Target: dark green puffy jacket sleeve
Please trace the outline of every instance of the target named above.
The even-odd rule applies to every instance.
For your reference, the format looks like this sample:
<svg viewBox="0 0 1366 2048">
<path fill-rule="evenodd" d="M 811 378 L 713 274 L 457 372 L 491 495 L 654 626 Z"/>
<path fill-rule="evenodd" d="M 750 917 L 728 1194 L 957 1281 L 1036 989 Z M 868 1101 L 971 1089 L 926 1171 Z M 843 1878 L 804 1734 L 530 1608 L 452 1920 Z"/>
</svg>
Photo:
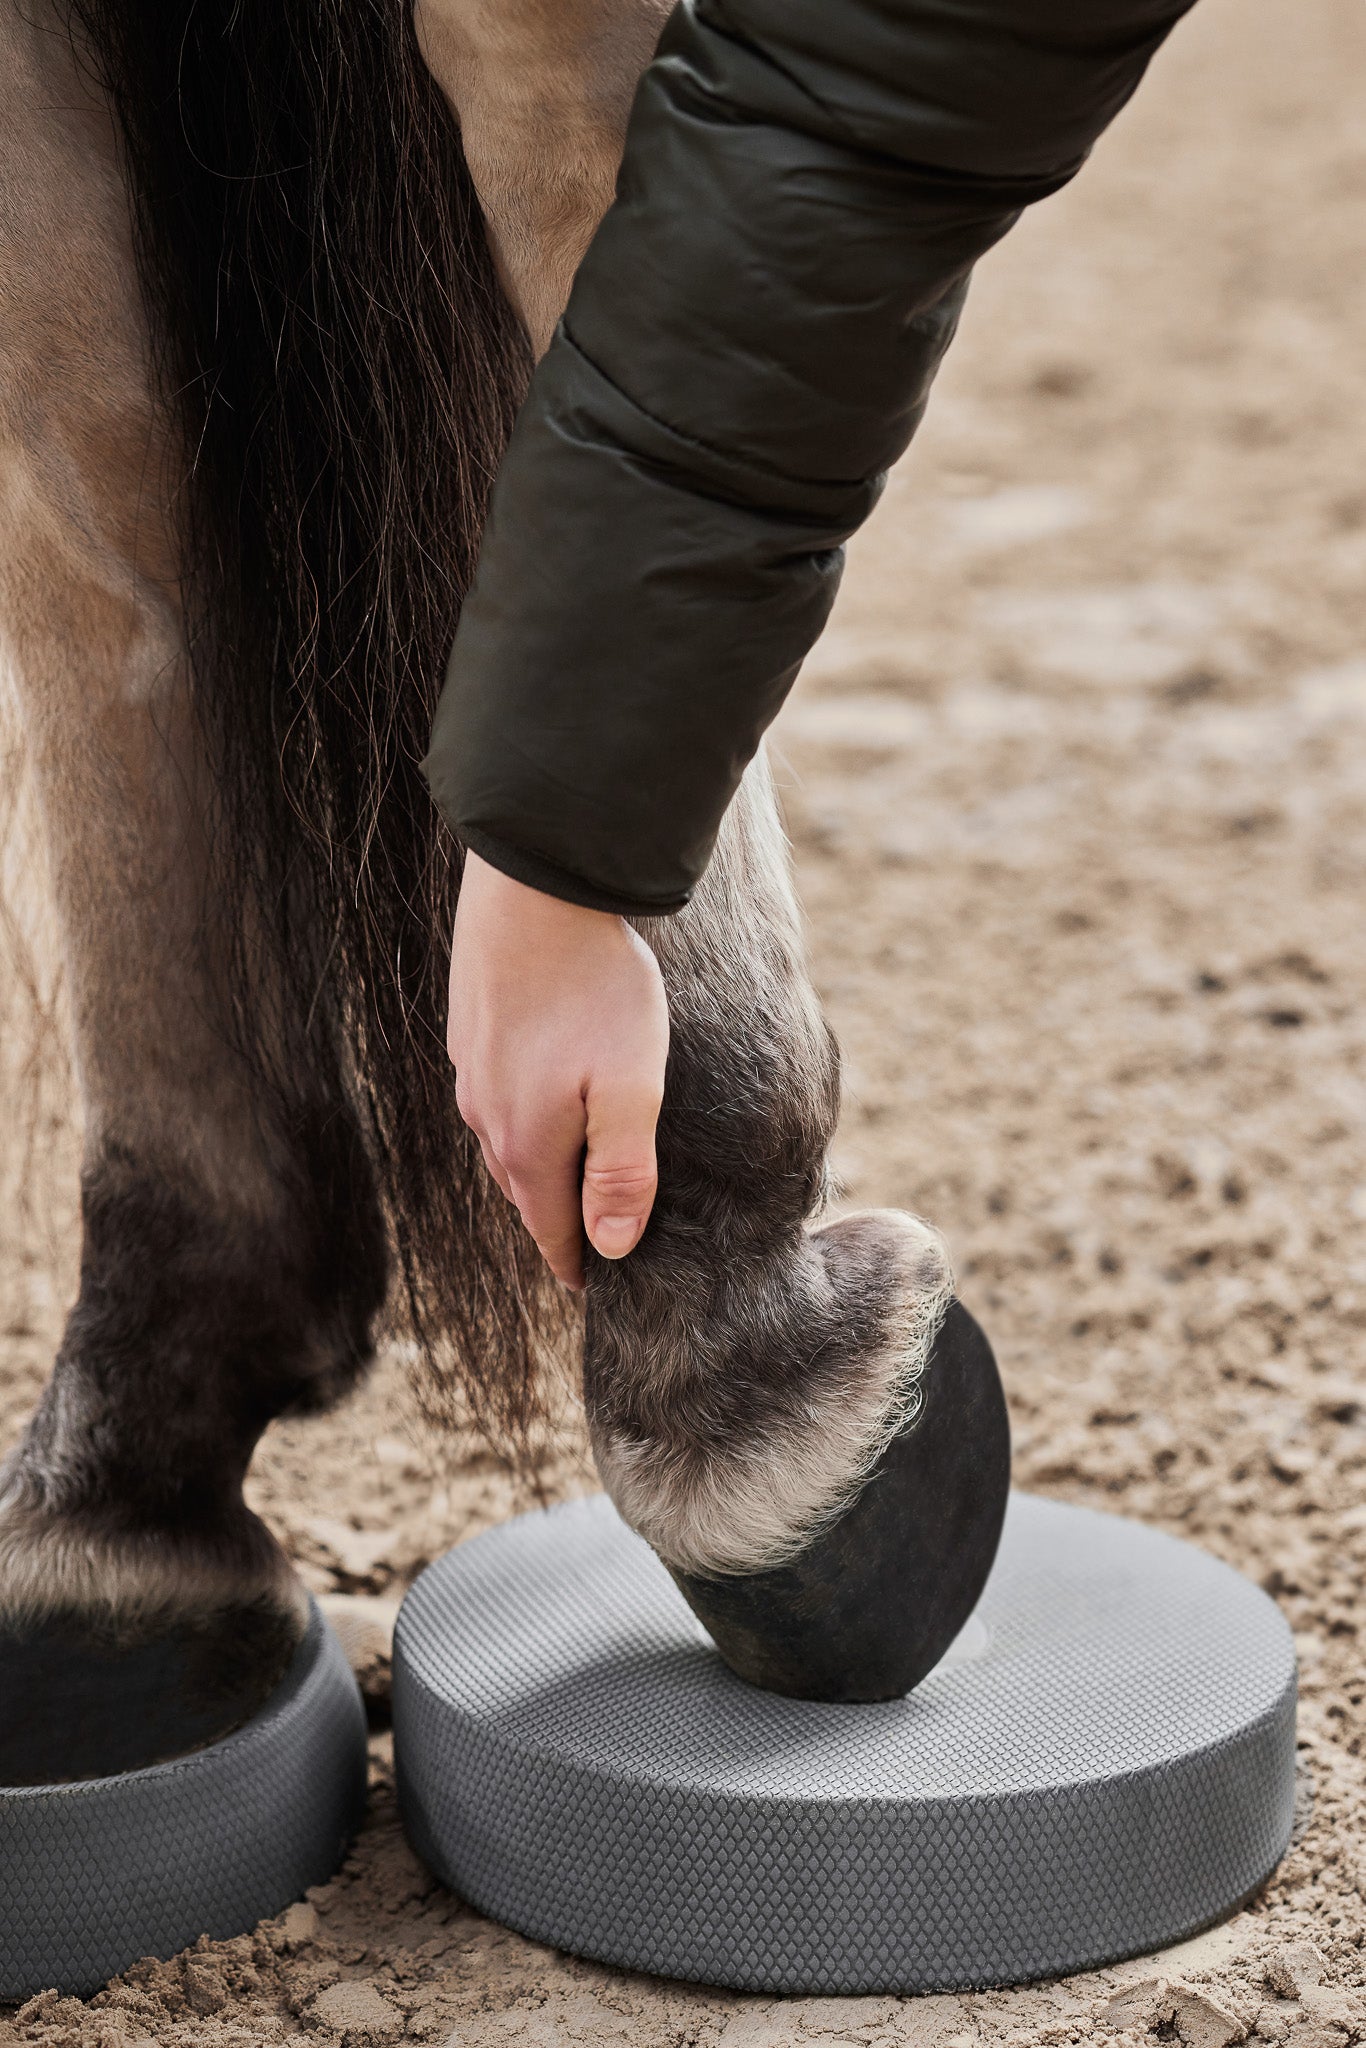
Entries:
<svg viewBox="0 0 1366 2048">
<path fill-rule="evenodd" d="M 518 880 L 595 908 L 651 914 L 678 909 L 705 867 L 724 808 L 830 610 L 848 537 L 875 504 L 885 472 L 913 435 L 976 261 L 1030 204 L 1063 184 L 1136 85 L 1150 56 L 1189 0 L 686 0 L 672 18 L 635 102 L 617 198 L 581 266 L 564 320 L 536 373 L 500 473 L 476 581 L 465 605 L 425 767 L 434 796 L 459 839 Z"/>
</svg>

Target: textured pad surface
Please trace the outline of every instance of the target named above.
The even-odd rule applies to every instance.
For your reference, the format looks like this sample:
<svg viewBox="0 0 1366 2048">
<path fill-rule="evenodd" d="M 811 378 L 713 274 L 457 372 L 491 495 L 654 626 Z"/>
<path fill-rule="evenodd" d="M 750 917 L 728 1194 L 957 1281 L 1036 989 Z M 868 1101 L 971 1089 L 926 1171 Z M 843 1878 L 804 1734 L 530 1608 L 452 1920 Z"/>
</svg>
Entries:
<svg viewBox="0 0 1366 2048">
<path fill-rule="evenodd" d="M 418 1579 L 400 1614 L 395 1650 L 394 1723 L 404 1817 L 415 1847 L 432 1869 L 482 1911 L 550 1945 L 639 1970 L 754 1990 L 839 1993 L 963 1989 L 1076 1970 L 1170 1943 L 1221 1916 L 1269 1874 L 1288 1844 L 1293 1809 L 1295 1668 L 1290 1632 L 1275 1605 L 1251 1583 L 1206 1553 L 1128 1520 L 1014 1495 L 998 1560 L 976 1615 L 942 1664 L 907 1699 L 875 1705 L 825 1705 L 778 1697 L 747 1686 L 723 1665 L 657 1560 L 601 1496 L 521 1518 L 453 1550 Z"/>
<path fill-rule="evenodd" d="M 269 1704 L 239 1731 L 196 1753 L 149 1769 L 69 1785 L 0 1789 L 0 2001 L 20 2001 L 47 1987 L 84 1995 L 141 1956 L 170 1956 L 205 1932 L 218 1938 L 241 1934 L 335 1871 L 364 1808 L 367 1757 L 365 1719 L 358 1689 L 338 1642 L 315 1608 L 305 1639 Z"/>
</svg>

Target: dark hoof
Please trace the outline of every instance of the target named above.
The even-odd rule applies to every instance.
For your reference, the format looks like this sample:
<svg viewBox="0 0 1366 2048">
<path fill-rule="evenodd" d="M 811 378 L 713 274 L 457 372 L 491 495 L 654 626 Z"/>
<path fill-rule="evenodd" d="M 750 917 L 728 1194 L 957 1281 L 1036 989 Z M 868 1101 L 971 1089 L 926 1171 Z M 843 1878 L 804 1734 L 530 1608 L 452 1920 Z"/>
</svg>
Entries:
<svg viewBox="0 0 1366 2048">
<path fill-rule="evenodd" d="M 676 1583 L 730 1667 L 743 1679 L 773 1692 L 817 1700 L 861 1703 L 906 1695 L 937 1664 L 974 1609 L 995 1558 L 1007 1502 L 1010 1462 L 1009 1429 L 1005 1400 L 991 1346 L 973 1317 L 954 1300 L 939 1330 L 921 1383 L 923 1403 L 891 1443 L 853 1502 L 793 1563 L 753 1574 L 708 1578 L 673 1572 Z"/>
<path fill-rule="evenodd" d="M 80 1781 L 129 1772 L 197 1750 L 223 1737 L 257 1713 L 280 1682 L 302 1632 L 302 1619 L 273 1605 L 260 1605 L 182 1621 L 144 1642 L 129 1644 L 82 1615 L 48 1619 L 30 1629 L 0 1628 L 0 1787 Z"/>
</svg>

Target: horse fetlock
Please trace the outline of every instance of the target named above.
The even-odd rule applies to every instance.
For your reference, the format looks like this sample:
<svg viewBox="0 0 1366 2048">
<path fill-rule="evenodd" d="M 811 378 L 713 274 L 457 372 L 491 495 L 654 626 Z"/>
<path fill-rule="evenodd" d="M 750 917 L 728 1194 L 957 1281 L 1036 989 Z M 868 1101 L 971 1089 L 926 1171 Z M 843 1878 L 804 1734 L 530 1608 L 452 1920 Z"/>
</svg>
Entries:
<svg viewBox="0 0 1366 2048">
<path fill-rule="evenodd" d="M 760 1258 L 730 1260 L 683 1285 L 676 1261 L 671 1283 L 617 1284 L 610 1314 L 597 1313 L 591 1296 L 585 1385 L 599 1474 L 620 1511 L 673 1569 L 703 1577 L 770 1570 L 798 1556 L 849 1505 L 893 1438 L 911 1421 L 922 1397 L 922 1377 L 952 1293 L 952 1277 L 944 1242 L 928 1224 L 900 1211 L 868 1211 L 784 1236 Z"/>
<path fill-rule="evenodd" d="M 107 1510 L 54 1508 L 19 1456 L 0 1474 L 0 1784 L 48 1783 L 111 1775 L 186 1753 L 230 1732 L 257 1712 L 275 1688 L 307 1626 L 307 1597 L 278 1544 L 240 1500 L 196 1517 L 192 1526 L 131 1526 Z"/>
</svg>

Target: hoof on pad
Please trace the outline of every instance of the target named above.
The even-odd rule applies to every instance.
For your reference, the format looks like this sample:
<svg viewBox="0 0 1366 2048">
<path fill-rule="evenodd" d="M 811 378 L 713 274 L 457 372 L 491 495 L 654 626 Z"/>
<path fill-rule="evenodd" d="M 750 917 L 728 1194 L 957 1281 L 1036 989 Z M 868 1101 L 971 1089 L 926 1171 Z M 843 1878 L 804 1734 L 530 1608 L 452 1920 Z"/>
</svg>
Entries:
<svg viewBox="0 0 1366 2048">
<path fill-rule="evenodd" d="M 767 1690 L 816 1701 L 873 1702 L 903 1697 L 937 1664 L 974 1610 L 997 1552 L 1009 1493 L 1010 1441 L 1005 1397 L 991 1346 L 970 1313 L 954 1300 L 936 1336 L 915 1406 L 851 1502 L 794 1561 L 777 1568 L 707 1580 L 674 1570 L 674 1581 L 734 1672 Z"/>
<path fill-rule="evenodd" d="M 1273 1870 L 1289 1839 L 1293 1807 L 1296 1685 L 1293 1645 L 1280 1611 L 1255 1585 L 1202 1551 L 1123 1518 L 1014 1495 L 996 1563 L 975 1616 L 939 1666 L 907 1698 L 860 1706 L 806 1701 L 759 1691 L 727 1670 L 660 1563 L 603 1496 L 520 1518 L 461 1546 L 423 1573 L 403 1605 L 395 1643 L 394 1714 L 401 1806 L 413 1845 L 431 1868 L 480 1910 L 543 1943 L 632 1969 L 759 1992 L 901 1993 L 982 1987 L 1090 1968 L 1180 1940 L 1234 1908 Z"/>
<path fill-rule="evenodd" d="M 0 1786 L 0 2002 L 19 2002 L 50 1986 L 82 1996 L 142 1956 L 170 1956 L 205 1932 L 220 1938 L 244 1932 L 335 1872 L 362 1815 L 366 1780 L 366 1724 L 359 1692 L 339 1644 L 315 1608 L 306 1634 L 275 1693 L 252 1719 L 221 1741 L 162 1764 L 113 1776 L 53 1785 Z"/>
</svg>

